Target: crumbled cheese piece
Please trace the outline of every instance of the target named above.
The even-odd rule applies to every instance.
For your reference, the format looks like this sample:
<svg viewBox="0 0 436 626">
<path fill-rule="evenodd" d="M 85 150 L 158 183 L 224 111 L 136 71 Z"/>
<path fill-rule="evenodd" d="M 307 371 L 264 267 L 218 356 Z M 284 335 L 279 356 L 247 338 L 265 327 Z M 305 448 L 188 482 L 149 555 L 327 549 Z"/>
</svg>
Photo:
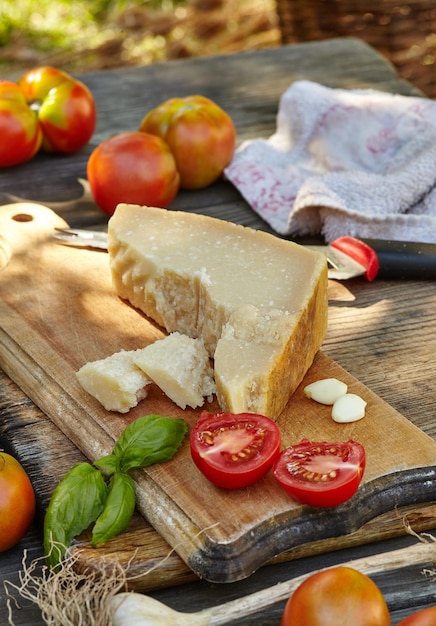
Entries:
<svg viewBox="0 0 436 626">
<path fill-rule="evenodd" d="M 125 413 L 138 404 L 140 400 L 144 399 L 148 392 L 148 386 L 151 382 L 150 378 L 145 375 L 143 371 L 136 366 L 133 359 L 136 351 L 122 351 L 100 360 L 86 363 L 76 374 L 81 386 L 101 403 L 106 410 Z"/>
<path fill-rule="evenodd" d="M 165 338 L 154 342 L 145 348 L 137 351 L 134 357 L 135 364 L 172 400 L 183 409 L 187 407 L 196 408 L 203 405 L 205 397 L 211 398 L 216 389 L 208 354 L 202 341 L 174 332 Z"/>
</svg>

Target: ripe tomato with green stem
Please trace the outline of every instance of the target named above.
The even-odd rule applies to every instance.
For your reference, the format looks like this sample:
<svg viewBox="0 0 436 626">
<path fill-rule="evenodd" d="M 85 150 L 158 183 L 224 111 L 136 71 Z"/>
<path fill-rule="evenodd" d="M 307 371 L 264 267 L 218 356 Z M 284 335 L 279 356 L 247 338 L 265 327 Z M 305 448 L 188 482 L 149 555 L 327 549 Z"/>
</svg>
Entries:
<svg viewBox="0 0 436 626">
<path fill-rule="evenodd" d="M 238 414 L 224 413 L 213 414 L 203 411 L 191 433 L 190 440 L 191 455 L 195 464 L 208 480 L 217 486 L 229 489 L 246 487 L 260 480 L 269 472 L 280 450 L 281 438 L 279 429 L 276 423 L 266 416 L 250 413 L 242 413 Z"/>
<path fill-rule="evenodd" d="M 27 474 L 19 462 L 12 456 L 0 450 L 0 552 L 6 551 L 18 543 L 26 533 L 34 519 L 36 503 L 33 487 Z"/>
<path fill-rule="evenodd" d="M 282 617 L 281 626 L 391 626 L 390 614 L 385 600 L 381 591 L 378 587 L 369 577 L 350 567 L 337 566 L 311 575 L 296 589 L 287 602 Z"/>
<path fill-rule="evenodd" d="M 362 445 L 352 440 L 345 442 L 332 443 L 326 442 L 314 442 L 307 440 L 302 440 L 299 444 L 289 447 L 282 451 L 275 463 L 273 471 L 278 482 L 290 495 L 301 503 L 313 506 L 324 507 L 338 506 L 352 497 L 357 490 L 364 473 L 366 458 L 365 451 Z"/>
</svg>

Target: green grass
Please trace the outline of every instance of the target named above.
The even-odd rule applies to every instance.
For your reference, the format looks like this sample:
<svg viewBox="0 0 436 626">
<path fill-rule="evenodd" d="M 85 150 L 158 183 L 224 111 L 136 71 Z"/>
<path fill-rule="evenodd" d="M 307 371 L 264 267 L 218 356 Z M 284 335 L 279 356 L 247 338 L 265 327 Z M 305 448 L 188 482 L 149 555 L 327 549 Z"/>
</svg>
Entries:
<svg viewBox="0 0 436 626">
<path fill-rule="evenodd" d="M 141 6 L 153 9 L 159 8 L 170 9 L 181 3 L 180 0 L 129 0 L 63 0 L 1 0 L 0 15 L 0 49 L 19 41 L 23 46 L 27 45 L 38 52 L 50 53 L 65 49 L 82 41 L 89 47 L 100 44 L 104 38 L 103 32 L 105 25 L 110 26 L 111 21 L 125 9 L 134 6 Z"/>
</svg>

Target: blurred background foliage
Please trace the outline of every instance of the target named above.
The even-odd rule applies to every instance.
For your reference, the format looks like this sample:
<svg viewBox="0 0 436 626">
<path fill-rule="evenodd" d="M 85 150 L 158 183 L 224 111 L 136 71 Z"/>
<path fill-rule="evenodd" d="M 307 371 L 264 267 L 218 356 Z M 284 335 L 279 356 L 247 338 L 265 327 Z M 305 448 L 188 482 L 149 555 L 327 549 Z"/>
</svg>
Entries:
<svg viewBox="0 0 436 626">
<path fill-rule="evenodd" d="M 50 64 L 72 72 L 83 72 L 129 65 L 141 65 L 185 57 L 224 53 L 279 45 L 280 39 L 274 0 L 41 0 L 0 0 L 0 78 L 9 78 L 37 65 Z"/>
</svg>

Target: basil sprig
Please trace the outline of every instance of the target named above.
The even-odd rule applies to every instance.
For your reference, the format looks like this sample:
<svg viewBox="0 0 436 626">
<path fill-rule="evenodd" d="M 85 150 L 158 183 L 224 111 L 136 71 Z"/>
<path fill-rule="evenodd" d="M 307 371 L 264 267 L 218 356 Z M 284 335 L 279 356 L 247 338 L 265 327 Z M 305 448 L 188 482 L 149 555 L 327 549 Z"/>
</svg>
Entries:
<svg viewBox="0 0 436 626">
<path fill-rule="evenodd" d="M 103 511 L 97 519 L 92 531 L 92 545 L 96 546 L 106 542 L 108 538 L 120 533 L 128 527 L 135 508 L 136 501 L 134 481 L 128 474 L 120 472 L 115 472 L 110 480 L 108 494 Z"/>
<path fill-rule="evenodd" d="M 106 471 L 110 474 L 116 471 L 126 472 L 132 469 L 146 467 L 152 464 L 166 462 L 172 458 L 180 445 L 187 430 L 186 422 L 182 419 L 174 419 L 153 414 L 137 419 L 128 425 L 116 443 L 112 453 L 95 461 L 94 465 Z"/>
<path fill-rule="evenodd" d="M 93 465 L 85 462 L 75 465 L 63 478 L 54 490 L 44 518 L 44 549 L 47 563 L 53 570 L 59 566 L 72 539 L 88 528 L 95 521 L 92 533 L 92 546 L 100 545 L 121 532 L 128 526 L 134 511 L 136 503 L 134 483 L 128 472 L 132 470 L 146 467 L 152 464 L 169 461 L 178 450 L 187 431 L 187 425 L 184 419 L 170 418 L 158 415 L 148 415 L 134 421 L 128 425 L 116 443 L 111 454 L 98 459 Z"/>
</svg>

